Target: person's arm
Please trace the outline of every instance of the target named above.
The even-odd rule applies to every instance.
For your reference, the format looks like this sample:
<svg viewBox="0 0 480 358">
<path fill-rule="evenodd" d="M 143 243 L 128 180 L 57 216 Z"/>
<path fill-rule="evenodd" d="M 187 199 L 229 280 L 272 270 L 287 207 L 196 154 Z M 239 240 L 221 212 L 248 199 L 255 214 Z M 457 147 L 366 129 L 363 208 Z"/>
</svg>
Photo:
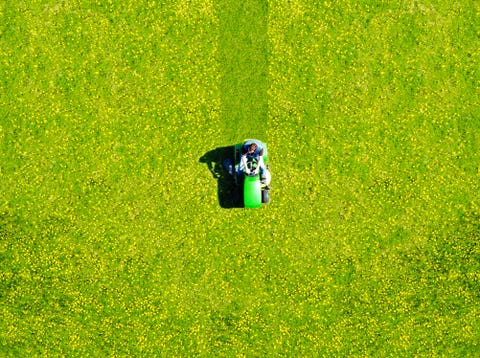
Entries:
<svg viewBox="0 0 480 358">
<path fill-rule="evenodd" d="M 264 150 L 263 148 L 259 151 L 258 156 L 258 160 L 257 167 L 254 171 L 255 174 L 259 172 L 260 168 L 263 164 L 263 156 Z"/>
<path fill-rule="evenodd" d="M 242 154 L 241 160 L 243 164 L 245 173 L 248 174 L 250 174 L 250 171 L 247 166 L 247 162 L 246 158 L 247 158 L 246 154 Z"/>
<path fill-rule="evenodd" d="M 259 168 L 264 166 L 263 155 L 263 154 L 259 156 L 258 165 L 258 170 L 261 169 Z"/>
</svg>

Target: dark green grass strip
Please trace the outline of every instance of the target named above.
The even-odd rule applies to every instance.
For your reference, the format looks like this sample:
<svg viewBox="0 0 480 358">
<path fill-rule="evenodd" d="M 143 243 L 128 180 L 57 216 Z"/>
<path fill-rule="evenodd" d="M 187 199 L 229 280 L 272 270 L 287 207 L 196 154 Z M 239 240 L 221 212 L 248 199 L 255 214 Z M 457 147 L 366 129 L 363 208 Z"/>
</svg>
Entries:
<svg viewBox="0 0 480 358">
<path fill-rule="evenodd" d="M 225 140 L 234 142 L 249 137 L 256 137 L 265 141 L 268 106 L 267 92 L 268 88 L 268 50 L 267 23 L 268 5 L 267 1 L 259 0 L 237 1 L 223 0 L 218 2 L 217 11 L 219 19 L 219 38 L 218 57 L 220 74 L 221 102 L 222 117 L 225 124 Z"/>
</svg>

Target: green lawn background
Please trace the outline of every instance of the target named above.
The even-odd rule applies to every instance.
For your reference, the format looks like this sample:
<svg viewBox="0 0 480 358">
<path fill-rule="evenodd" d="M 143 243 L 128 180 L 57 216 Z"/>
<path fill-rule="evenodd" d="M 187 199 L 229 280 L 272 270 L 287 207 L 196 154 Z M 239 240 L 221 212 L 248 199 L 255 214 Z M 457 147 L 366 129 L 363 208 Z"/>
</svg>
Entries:
<svg viewBox="0 0 480 358">
<path fill-rule="evenodd" d="M 299 1 L 197 1 L 160 2 L 5 2 L 1 5 L 0 36 L 1 235 L 0 348 L 4 355 L 123 355 L 160 353 L 164 355 L 370 355 L 473 356 L 478 349 L 479 322 L 479 186 L 479 5 L 474 2 L 417 2 L 347 1 L 342 3 Z M 253 136 L 268 141 L 273 178 L 272 204 L 255 211 L 221 208 L 217 195 L 217 182 L 200 158 L 207 152 Z"/>
</svg>

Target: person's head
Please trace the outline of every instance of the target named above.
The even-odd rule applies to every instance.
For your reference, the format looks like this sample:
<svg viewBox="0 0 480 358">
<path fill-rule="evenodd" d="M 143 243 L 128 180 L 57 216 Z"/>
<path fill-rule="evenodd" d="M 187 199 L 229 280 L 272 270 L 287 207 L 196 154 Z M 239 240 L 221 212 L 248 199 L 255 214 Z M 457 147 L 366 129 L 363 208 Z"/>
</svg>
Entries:
<svg viewBox="0 0 480 358">
<path fill-rule="evenodd" d="M 256 143 L 251 143 L 248 147 L 248 153 L 252 153 L 255 152 L 255 151 L 258 147 Z"/>
</svg>

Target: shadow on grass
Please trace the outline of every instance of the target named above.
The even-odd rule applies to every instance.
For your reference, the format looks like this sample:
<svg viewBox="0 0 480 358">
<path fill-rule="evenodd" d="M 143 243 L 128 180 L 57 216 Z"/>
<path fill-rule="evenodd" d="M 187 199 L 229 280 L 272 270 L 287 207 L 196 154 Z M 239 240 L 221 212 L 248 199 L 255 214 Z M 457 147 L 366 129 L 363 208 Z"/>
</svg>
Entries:
<svg viewBox="0 0 480 358">
<path fill-rule="evenodd" d="M 239 208 L 243 207 L 242 191 L 235 185 L 234 179 L 223 167 L 223 163 L 225 159 L 229 159 L 233 162 L 233 156 L 234 146 L 228 146 L 226 147 L 219 147 L 204 154 L 199 161 L 202 163 L 206 163 L 212 175 L 217 181 L 217 191 L 219 204 L 223 208 Z"/>
</svg>

